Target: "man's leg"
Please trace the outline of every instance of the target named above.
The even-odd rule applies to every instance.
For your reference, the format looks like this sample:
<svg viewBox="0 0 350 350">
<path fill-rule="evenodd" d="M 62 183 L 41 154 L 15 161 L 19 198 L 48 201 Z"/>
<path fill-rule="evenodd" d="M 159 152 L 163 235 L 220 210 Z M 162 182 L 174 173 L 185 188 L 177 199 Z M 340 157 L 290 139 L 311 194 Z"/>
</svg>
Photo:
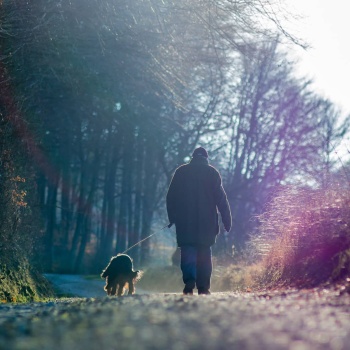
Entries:
<svg viewBox="0 0 350 350">
<path fill-rule="evenodd" d="M 197 247 L 197 276 L 196 283 L 198 290 L 198 294 L 210 294 L 210 282 L 212 271 L 212 262 L 211 247 Z"/>
<path fill-rule="evenodd" d="M 197 252 L 196 247 L 190 246 L 182 246 L 181 249 L 181 268 L 183 276 L 183 281 L 185 285 L 184 291 L 183 289 L 184 294 L 192 294 L 195 287 L 196 279 L 196 270 Z"/>
</svg>

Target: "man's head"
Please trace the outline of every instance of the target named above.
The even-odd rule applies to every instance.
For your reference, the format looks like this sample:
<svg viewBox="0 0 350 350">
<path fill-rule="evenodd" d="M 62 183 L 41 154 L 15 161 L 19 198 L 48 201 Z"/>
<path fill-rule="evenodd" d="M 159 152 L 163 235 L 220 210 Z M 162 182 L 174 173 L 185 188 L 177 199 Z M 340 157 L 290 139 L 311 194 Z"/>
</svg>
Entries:
<svg viewBox="0 0 350 350">
<path fill-rule="evenodd" d="M 208 158 L 208 154 L 206 150 L 202 147 L 199 147 L 195 149 L 192 155 L 192 157 L 196 157 L 201 156 L 207 158 Z"/>
</svg>

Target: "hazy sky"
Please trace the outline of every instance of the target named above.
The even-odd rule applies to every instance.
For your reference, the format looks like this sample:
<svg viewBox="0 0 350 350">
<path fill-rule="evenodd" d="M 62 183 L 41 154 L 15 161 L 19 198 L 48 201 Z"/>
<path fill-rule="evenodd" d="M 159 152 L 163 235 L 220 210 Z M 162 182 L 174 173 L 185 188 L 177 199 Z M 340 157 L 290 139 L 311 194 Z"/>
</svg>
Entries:
<svg viewBox="0 0 350 350">
<path fill-rule="evenodd" d="M 350 2 L 346 0 L 286 0 L 291 8 L 298 13 L 304 18 L 291 20 L 288 24 L 293 32 L 300 37 L 308 41 L 311 46 L 307 51 L 301 49 L 297 49 L 297 53 L 300 58 L 299 69 L 302 74 L 311 78 L 315 81 L 315 89 L 323 95 L 341 107 L 344 113 L 350 113 L 350 42 L 349 38 L 350 30 Z"/>
<path fill-rule="evenodd" d="M 293 18 L 293 16 L 288 16 L 287 20 L 281 23 L 286 25 L 287 30 L 296 36 L 303 39 L 309 43 L 310 47 L 306 51 L 291 44 L 290 52 L 294 52 L 299 62 L 297 65 L 297 71 L 304 77 L 312 78 L 314 82 L 313 89 L 322 96 L 328 98 L 340 108 L 344 116 L 350 114 L 350 42 L 349 38 L 350 30 L 350 0 L 276 0 L 287 5 L 289 12 L 300 15 L 300 18 Z M 333 155 L 336 159 L 342 159 L 343 164 L 350 159 L 350 136 L 345 136 L 341 144 L 336 150 Z"/>
</svg>

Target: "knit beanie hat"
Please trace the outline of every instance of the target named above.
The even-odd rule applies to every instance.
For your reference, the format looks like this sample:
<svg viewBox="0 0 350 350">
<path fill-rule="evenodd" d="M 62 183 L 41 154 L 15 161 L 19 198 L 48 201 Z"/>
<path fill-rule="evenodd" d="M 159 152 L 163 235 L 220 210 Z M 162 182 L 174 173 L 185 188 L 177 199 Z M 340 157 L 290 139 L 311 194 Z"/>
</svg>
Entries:
<svg viewBox="0 0 350 350">
<path fill-rule="evenodd" d="M 192 157 L 201 156 L 207 158 L 208 158 L 208 154 L 206 150 L 202 147 L 199 147 L 195 149 L 192 155 Z"/>
</svg>

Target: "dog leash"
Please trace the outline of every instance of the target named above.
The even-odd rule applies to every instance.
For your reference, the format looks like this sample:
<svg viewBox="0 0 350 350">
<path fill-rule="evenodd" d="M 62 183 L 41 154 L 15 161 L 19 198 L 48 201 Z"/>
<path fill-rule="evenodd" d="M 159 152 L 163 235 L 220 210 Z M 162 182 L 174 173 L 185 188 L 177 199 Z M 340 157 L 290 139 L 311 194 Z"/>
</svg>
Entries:
<svg viewBox="0 0 350 350">
<path fill-rule="evenodd" d="M 174 224 L 170 223 L 172 224 L 168 224 L 163 227 L 158 231 L 148 236 L 132 246 L 127 249 L 123 252 L 120 254 L 124 254 L 136 246 L 142 243 L 143 242 L 156 234 L 160 233 L 162 231 L 166 228 L 169 228 Z"/>
</svg>

